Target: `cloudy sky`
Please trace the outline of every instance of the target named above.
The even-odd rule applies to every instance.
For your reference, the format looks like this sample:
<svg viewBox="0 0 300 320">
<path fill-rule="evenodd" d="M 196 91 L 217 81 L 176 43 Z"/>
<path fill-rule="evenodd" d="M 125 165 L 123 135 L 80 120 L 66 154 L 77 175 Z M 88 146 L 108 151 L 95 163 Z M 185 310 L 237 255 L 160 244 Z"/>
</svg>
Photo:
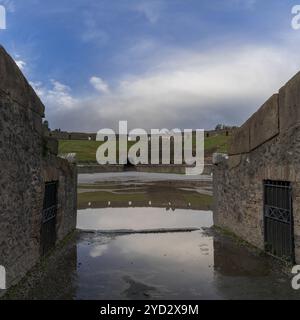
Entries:
<svg viewBox="0 0 300 320">
<path fill-rule="evenodd" d="M 46 115 L 51 127 L 77 131 L 96 131 L 102 128 L 115 128 L 120 120 L 128 120 L 130 128 L 197 128 L 212 129 L 218 122 L 237 126 L 247 119 L 271 94 L 275 92 L 294 74 L 300 70 L 300 32 L 291 28 L 292 8 L 298 1 L 280 0 L 51 0 L 0 0 L 7 10 L 7 30 L 0 30 L 0 42 L 14 58 L 36 90 L 46 107 Z"/>
</svg>

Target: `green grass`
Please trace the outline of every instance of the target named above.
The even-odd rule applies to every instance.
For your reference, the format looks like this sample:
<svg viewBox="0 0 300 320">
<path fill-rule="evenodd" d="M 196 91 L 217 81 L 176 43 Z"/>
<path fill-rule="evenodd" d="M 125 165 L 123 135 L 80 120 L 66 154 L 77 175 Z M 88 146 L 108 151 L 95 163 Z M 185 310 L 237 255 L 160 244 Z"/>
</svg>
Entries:
<svg viewBox="0 0 300 320">
<path fill-rule="evenodd" d="M 83 193 L 79 192 L 78 197 L 78 207 L 81 209 L 88 207 L 86 206 L 93 207 L 102 206 L 110 201 L 112 206 L 117 206 L 128 205 L 129 201 L 135 206 L 147 206 L 150 200 L 153 207 L 168 207 L 168 203 L 171 202 L 174 207 L 187 207 L 190 202 L 190 209 L 211 210 L 212 206 L 212 196 L 200 194 L 195 192 L 188 191 L 184 191 L 176 189 L 170 190 L 169 188 L 166 190 L 160 189 L 155 192 L 148 190 L 148 192 L 142 193 L 135 193 L 134 191 L 130 193 L 114 193 L 102 190 L 90 192 L 87 188 L 87 192 Z"/>
<path fill-rule="evenodd" d="M 191 192 L 189 193 L 182 194 L 186 202 L 193 204 L 195 206 L 204 207 L 208 207 L 206 208 L 211 209 L 212 207 L 213 200 L 212 196 L 209 195 L 197 194 Z"/>
<path fill-rule="evenodd" d="M 215 135 L 217 136 L 213 136 L 206 138 L 205 139 L 205 151 L 207 154 L 217 152 L 226 153 L 228 150 L 229 143 L 229 139 L 230 137 L 223 135 Z"/>
<path fill-rule="evenodd" d="M 133 193 L 129 194 L 113 194 L 110 192 L 102 191 L 98 191 L 100 192 L 93 192 L 79 193 L 78 196 L 78 203 L 79 205 L 84 202 L 103 202 L 114 201 L 118 202 L 139 201 L 145 201 L 148 199 L 146 194 L 138 194 Z"/>
<path fill-rule="evenodd" d="M 70 153 L 76 153 L 77 161 L 80 163 L 96 163 L 96 152 L 97 148 L 104 142 L 97 141 L 93 141 L 71 140 L 60 140 L 59 143 L 59 154 Z"/>
<path fill-rule="evenodd" d="M 80 163 L 96 163 L 96 154 L 97 148 L 104 142 L 96 141 L 71 140 L 59 140 L 59 154 L 70 153 L 77 153 L 77 161 Z M 228 149 L 229 137 L 222 135 L 218 135 L 206 138 L 205 139 L 205 152 L 206 156 L 210 156 L 213 152 L 219 152 L 226 153 Z M 134 143 L 130 142 L 129 147 Z M 117 155 L 118 153 L 118 143 L 117 145 Z M 192 144 L 195 146 L 195 143 Z"/>
</svg>

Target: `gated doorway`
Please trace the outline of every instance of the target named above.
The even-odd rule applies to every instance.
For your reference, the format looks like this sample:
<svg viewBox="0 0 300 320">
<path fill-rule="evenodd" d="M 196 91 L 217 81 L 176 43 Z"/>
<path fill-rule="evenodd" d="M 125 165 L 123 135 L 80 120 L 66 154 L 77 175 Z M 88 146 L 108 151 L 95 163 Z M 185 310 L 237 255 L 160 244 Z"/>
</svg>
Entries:
<svg viewBox="0 0 300 320">
<path fill-rule="evenodd" d="M 270 253 L 282 259 L 294 262 L 294 234 L 293 221 L 292 198 L 292 191 L 290 182 L 266 180 L 264 183 L 264 232 L 265 250 Z"/>
<path fill-rule="evenodd" d="M 58 182 L 50 182 L 45 184 L 45 191 L 43 209 L 42 217 L 41 238 L 41 255 L 45 255 L 55 246 L 56 240 L 56 225 L 57 203 L 57 198 Z"/>
</svg>

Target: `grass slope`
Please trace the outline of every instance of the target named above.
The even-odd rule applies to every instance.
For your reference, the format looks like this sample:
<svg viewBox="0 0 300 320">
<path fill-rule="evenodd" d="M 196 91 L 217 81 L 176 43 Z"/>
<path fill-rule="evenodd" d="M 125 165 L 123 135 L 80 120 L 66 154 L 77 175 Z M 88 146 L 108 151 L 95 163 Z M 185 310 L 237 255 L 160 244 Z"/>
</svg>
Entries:
<svg viewBox="0 0 300 320">
<path fill-rule="evenodd" d="M 96 163 L 96 149 L 104 142 L 94 141 L 70 140 L 60 140 L 59 143 L 59 154 L 68 153 L 77 153 L 77 159 L 79 163 Z M 210 157 L 212 153 L 217 152 L 221 152 L 226 153 L 228 149 L 229 137 L 222 135 L 219 135 L 205 138 L 205 155 Z M 117 148 L 118 150 L 118 143 Z"/>
</svg>

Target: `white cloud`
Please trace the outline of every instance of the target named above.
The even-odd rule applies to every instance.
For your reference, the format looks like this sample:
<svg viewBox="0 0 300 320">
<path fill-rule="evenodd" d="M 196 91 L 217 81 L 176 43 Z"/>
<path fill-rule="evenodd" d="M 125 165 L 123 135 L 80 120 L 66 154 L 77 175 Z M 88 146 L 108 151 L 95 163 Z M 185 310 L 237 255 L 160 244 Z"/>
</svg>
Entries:
<svg viewBox="0 0 300 320">
<path fill-rule="evenodd" d="M 74 105 L 79 101 L 71 95 L 71 88 L 55 80 L 50 81 L 52 82 L 53 87 L 51 90 L 47 91 L 46 100 L 50 105 L 54 105 L 58 106 L 58 110 L 57 111 L 61 110 L 72 109 Z"/>
<path fill-rule="evenodd" d="M 98 92 L 103 93 L 108 93 L 109 91 L 109 87 L 108 85 L 103 79 L 99 77 L 94 76 L 90 78 L 90 82 L 91 84 Z"/>
<path fill-rule="evenodd" d="M 50 114 L 58 116 L 66 112 L 71 112 L 74 107 L 80 100 L 72 96 L 71 88 L 68 86 L 63 84 L 58 81 L 51 79 L 51 88 L 47 89 L 41 82 L 30 82 L 31 85 L 44 103 L 49 109 L 47 110 Z M 63 119 L 67 122 L 67 118 Z"/>
<path fill-rule="evenodd" d="M 108 245 L 104 244 L 99 245 L 95 246 L 90 250 L 90 255 L 92 258 L 96 258 L 104 255 L 108 249 Z"/>
<path fill-rule="evenodd" d="M 22 60 L 15 60 L 15 61 L 17 65 L 20 69 L 20 70 L 24 70 L 24 69 L 26 66 L 26 62 Z"/>
<path fill-rule="evenodd" d="M 217 123 L 240 124 L 248 118 L 264 101 L 281 87 L 299 68 L 297 50 L 292 50 L 292 46 L 284 46 L 276 47 L 252 46 L 232 46 L 228 48 L 218 48 L 206 52 L 194 50 L 190 51 L 173 50 L 171 55 L 163 56 L 154 60 L 148 67 L 148 72 L 135 75 L 127 75 L 120 79 L 115 87 L 109 89 L 106 83 L 99 77 L 91 77 L 90 82 L 102 95 L 90 95 L 83 97 L 74 97 L 69 87 L 56 81 L 52 82 L 53 88 L 42 94 L 46 107 L 46 112 L 52 126 L 70 130 L 96 131 L 105 127 L 116 128 L 119 120 L 129 120 L 129 127 L 152 128 L 213 128 Z"/>
<path fill-rule="evenodd" d="M 30 81 L 30 84 L 40 98 L 44 98 L 45 94 L 45 88 L 44 90 L 43 86 L 41 82 L 34 82 Z"/>
</svg>

